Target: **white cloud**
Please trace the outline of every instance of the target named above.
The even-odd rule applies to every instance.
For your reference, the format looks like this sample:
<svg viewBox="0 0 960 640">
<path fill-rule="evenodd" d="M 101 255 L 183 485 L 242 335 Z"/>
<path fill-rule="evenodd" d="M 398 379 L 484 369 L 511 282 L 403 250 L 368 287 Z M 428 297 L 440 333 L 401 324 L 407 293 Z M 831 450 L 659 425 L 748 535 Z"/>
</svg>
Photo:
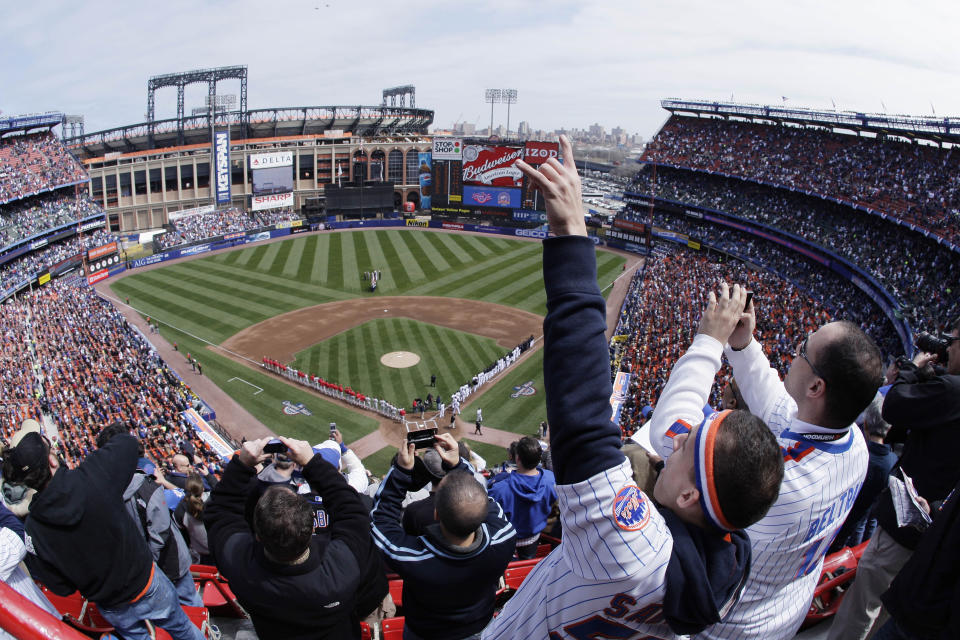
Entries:
<svg viewBox="0 0 960 640">
<path fill-rule="evenodd" d="M 658 103 L 664 97 L 714 98 L 777 104 L 784 95 L 796 106 L 831 107 L 879 111 L 882 101 L 890 112 L 929 114 L 931 100 L 940 115 L 960 115 L 960 42 L 952 33 L 960 17 L 959 2 L 857 2 L 682 1 L 669 3 L 492 0 L 474 4 L 433 0 L 348 2 L 344 0 L 206 1 L 173 0 L 158 4 L 97 1 L 67 4 L 38 3 L 7 8 L 0 30 L 0 108 L 7 114 L 57 109 L 86 115 L 88 131 L 140 122 L 146 109 L 146 78 L 161 73 L 225 65 L 248 65 L 250 107 L 379 103 L 381 88 L 406 83 L 417 85 L 417 106 L 436 110 L 436 125 L 448 126 L 458 119 L 486 125 L 490 111 L 482 96 L 485 87 L 511 87 L 519 90 L 519 101 L 511 110 L 511 124 L 527 119 L 535 128 L 584 127 L 594 122 L 652 135 L 665 116 Z M 157 93 L 158 118 L 175 114 L 175 92 L 171 89 Z M 199 105 L 206 90 L 200 86 L 188 89 L 188 108 Z M 504 123 L 507 109 L 498 104 L 494 122 Z M 219 91 L 237 93 L 236 84 L 227 82 Z"/>
</svg>

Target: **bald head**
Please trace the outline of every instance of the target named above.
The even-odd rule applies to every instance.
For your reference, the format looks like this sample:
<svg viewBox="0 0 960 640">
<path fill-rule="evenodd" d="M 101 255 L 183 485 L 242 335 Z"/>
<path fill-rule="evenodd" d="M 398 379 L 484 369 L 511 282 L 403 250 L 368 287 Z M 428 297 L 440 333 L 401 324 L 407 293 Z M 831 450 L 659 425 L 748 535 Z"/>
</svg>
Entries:
<svg viewBox="0 0 960 640">
<path fill-rule="evenodd" d="M 190 469 L 190 462 L 186 456 L 182 454 L 177 454 L 173 457 L 172 461 L 175 471 L 181 473 L 187 473 Z"/>
<path fill-rule="evenodd" d="M 447 474 L 440 483 L 435 495 L 435 506 L 438 518 L 442 526 L 452 535 L 463 538 L 474 532 L 485 519 L 488 511 L 488 499 L 485 490 L 469 472 L 458 470 Z"/>
</svg>

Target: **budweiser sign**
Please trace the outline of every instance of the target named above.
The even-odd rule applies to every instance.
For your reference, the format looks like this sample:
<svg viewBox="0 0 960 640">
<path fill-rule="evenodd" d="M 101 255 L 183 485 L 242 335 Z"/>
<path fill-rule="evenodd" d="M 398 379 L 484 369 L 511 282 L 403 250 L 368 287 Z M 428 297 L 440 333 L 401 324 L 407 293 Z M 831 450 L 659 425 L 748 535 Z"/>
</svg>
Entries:
<svg viewBox="0 0 960 640">
<path fill-rule="evenodd" d="M 465 184 L 473 184 L 508 187 L 521 186 L 523 176 L 519 169 L 514 166 L 516 161 L 522 159 L 524 152 L 524 148 L 475 145 L 464 146 L 463 153 L 463 168 L 462 179 Z"/>
</svg>

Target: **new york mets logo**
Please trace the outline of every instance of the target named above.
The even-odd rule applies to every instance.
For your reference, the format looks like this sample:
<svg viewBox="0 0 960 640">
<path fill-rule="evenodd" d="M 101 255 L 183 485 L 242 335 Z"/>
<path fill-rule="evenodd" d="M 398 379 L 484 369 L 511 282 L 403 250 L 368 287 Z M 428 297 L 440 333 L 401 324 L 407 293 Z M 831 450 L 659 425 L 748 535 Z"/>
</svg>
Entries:
<svg viewBox="0 0 960 640">
<path fill-rule="evenodd" d="M 514 391 L 510 397 L 515 399 L 523 396 L 531 396 L 535 394 L 536 390 L 533 385 L 533 381 L 531 380 L 522 385 L 513 387 Z"/>
<path fill-rule="evenodd" d="M 295 403 L 286 400 L 282 401 L 283 407 L 283 412 L 288 415 L 296 415 L 300 414 L 308 416 L 312 415 L 311 411 L 305 407 L 304 403 Z"/>
<path fill-rule="evenodd" d="M 472 199 L 481 204 L 484 204 L 492 200 L 493 195 L 488 192 L 479 191 L 472 194 Z"/>
<path fill-rule="evenodd" d="M 510 197 L 509 193 L 505 192 L 498 192 L 498 205 L 503 206 L 510 207 Z"/>
<path fill-rule="evenodd" d="M 637 486 L 631 485 L 626 485 L 615 495 L 613 506 L 613 516 L 617 526 L 624 530 L 631 531 L 639 530 L 646 526 L 650 519 L 651 506 L 647 498 Z"/>
</svg>

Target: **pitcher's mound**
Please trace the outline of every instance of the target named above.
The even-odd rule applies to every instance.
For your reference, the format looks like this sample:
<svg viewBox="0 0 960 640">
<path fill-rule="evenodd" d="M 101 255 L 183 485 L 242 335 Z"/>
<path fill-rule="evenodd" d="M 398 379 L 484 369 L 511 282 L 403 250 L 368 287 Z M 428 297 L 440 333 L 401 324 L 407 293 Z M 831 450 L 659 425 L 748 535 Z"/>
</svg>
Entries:
<svg viewBox="0 0 960 640">
<path fill-rule="evenodd" d="M 393 368 L 406 368 L 411 367 L 419 363 L 421 359 L 419 355 L 411 352 L 403 351 L 396 351 L 384 354 L 380 360 L 383 365 Z"/>
</svg>

